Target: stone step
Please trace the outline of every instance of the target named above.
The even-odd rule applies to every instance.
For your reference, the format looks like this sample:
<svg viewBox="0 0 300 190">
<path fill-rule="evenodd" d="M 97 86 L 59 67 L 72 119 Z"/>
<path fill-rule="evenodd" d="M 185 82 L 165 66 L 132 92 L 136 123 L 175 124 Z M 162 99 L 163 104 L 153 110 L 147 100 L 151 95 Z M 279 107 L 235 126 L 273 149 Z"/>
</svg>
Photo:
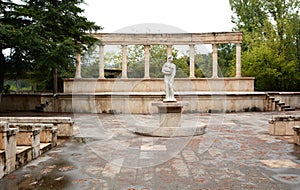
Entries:
<svg viewBox="0 0 300 190">
<path fill-rule="evenodd" d="M 275 97 L 268 96 L 268 99 L 273 100 L 275 100 Z"/>
<path fill-rule="evenodd" d="M 290 108 L 283 108 L 283 111 L 295 111 L 295 108 L 294 108 L 288 107 Z"/>
</svg>

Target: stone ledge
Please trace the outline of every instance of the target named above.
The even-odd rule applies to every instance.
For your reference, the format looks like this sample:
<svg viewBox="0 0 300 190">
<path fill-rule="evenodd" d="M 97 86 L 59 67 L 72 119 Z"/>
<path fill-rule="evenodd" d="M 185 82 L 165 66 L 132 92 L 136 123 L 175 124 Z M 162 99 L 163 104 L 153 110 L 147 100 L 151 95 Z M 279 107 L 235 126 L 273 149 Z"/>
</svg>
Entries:
<svg viewBox="0 0 300 190">
<path fill-rule="evenodd" d="M 184 137 L 193 136 L 202 135 L 205 133 L 206 125 L 204 124 L 200 124 L 200 125 L 193 127 L 190 126 L 186 127 L 136 127 L 135 133 L 142 135 L 148 136 L 165 137 Z"/>
<path fill-rule="evenodd" d="M 46 124 L 50 124 L 54 125 L 55 128 L 57 128 L 57 136 L 62 137 L 69 137 L 73 136 L 73 130 L 74 120 L 70 117 L 0 117 L 0 121 L 7 121 L 5 122 L 13 123 L 17 125 L 23 123 L 29 124 L 32 126 L 39 127 L 43 124 L 43 128 L 48 128 L 51 126 L 46 126 Z"/>
</svg>

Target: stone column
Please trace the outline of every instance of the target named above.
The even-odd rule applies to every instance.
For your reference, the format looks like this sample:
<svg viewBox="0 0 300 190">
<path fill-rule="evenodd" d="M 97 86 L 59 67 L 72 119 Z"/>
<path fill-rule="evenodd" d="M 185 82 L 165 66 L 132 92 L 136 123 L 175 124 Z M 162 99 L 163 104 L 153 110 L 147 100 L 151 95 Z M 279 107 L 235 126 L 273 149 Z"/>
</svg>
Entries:
<svg viewBox="0 0 300 190">
<path fill-rule="evenodd" d="M 213 69 L 212 78 L 218 78 L 218 44 L 212 44 L 213 48 L 213 58 L 212 56 L 213 60 Z"/>
<path fill-rule="evenodd" d="M 144 49 L 145 53 L 145 63 L 144 78 L 150 78 L 150 72 L 149 74 L 150 66 L 150 45 L 144 45 L 145 51 Z"/>
<path fill-rule="evenodd" d="M 0 178 L 4 176 L 5 174 L 9 174 L 10 173 L 16 169 L 16 135 L 18 131 L 18 129 L 16 128 L 9 128 L 8 124 L 9 123 L 0 121 L 0 152 L 4 152 L 5 153 L 5 157 L 3 154 L 0 154 L 0 168 L 1 166 L 0 174 Z"/>
<path fill-rule="evenodd" d="M 188 45 L 190 46 L 190 78 L 195 78 L 195 65 L 194 61 L 195 57 L 195 45 L 193 44 Z"/>
<path fill-rule="evenodd" d="M 167 58 L 170 56 L 172 56 L 172 45 L 167 45 Z"/>
<path fill-rule="evenodd" d="M 122 45 L 122 78 L 127 78 L 127 45 Z"/>
<path fill-rule="evenodd" d="M 99 62 L 99 77 L 100 79 L 104 79 L 105 78 L 104 71 L 104 45 L 100 45 L 99 48 L 99 57 L 100 55 Z"/>
<path fill-rule="evenodd" d="M 81 56 L 79 52 L 76 54 L 76 69 L 75 78 L 81 78 Z"/>
<path fill-rule="evenodd" d="M 241 44 L 239 43 L 237 44 L 236 45 L 236 77 L 241 77 Z"/>
</svg>

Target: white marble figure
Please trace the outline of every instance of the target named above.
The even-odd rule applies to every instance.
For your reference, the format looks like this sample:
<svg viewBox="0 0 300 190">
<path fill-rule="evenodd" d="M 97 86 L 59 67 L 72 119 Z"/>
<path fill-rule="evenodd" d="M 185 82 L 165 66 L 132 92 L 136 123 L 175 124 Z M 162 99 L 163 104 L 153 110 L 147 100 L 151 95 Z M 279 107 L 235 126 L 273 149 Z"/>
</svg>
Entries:
<svg viewBox="0 0 300 190">
<path fill-rule="evenodd" d="M 173 62 L 173 57 L 171 56 L 169 56 L 167 62 L 163 65 L 162 70 L 163 75 L 164 73 L 164 78 L 165 90 L 166 98 L 162 101 L 167 102 L 173 102 L 177 101 L 174 97 L 174 79 L 176 72 L 176 66 Z"/>
</svg>

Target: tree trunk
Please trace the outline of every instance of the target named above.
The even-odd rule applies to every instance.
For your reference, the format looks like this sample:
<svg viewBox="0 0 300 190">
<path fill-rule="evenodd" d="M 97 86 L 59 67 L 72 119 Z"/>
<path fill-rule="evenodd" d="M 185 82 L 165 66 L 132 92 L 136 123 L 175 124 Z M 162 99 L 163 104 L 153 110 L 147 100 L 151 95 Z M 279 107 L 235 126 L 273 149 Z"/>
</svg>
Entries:
<svg viewBox="0 0 300 190">
<path fill-rule="evenodd" d="M 2 51 L 2 49 L 0 49 L 1 53 L 0 51 L 0 93 L 3 91 L 4 87 L 4 78 L 5 68 L 6 70 L 5 66 L 6 64 L 5 60 L 5 57 Z"/>
<path fill-rule="evenodd" d="M 52 71 L 53 81 L 53 94 L 56 94 L 57 92 L 57 82 L 58 84 L 57 79 L 57 68 L 56 67 L 52 67 Z"/>
</svg>

